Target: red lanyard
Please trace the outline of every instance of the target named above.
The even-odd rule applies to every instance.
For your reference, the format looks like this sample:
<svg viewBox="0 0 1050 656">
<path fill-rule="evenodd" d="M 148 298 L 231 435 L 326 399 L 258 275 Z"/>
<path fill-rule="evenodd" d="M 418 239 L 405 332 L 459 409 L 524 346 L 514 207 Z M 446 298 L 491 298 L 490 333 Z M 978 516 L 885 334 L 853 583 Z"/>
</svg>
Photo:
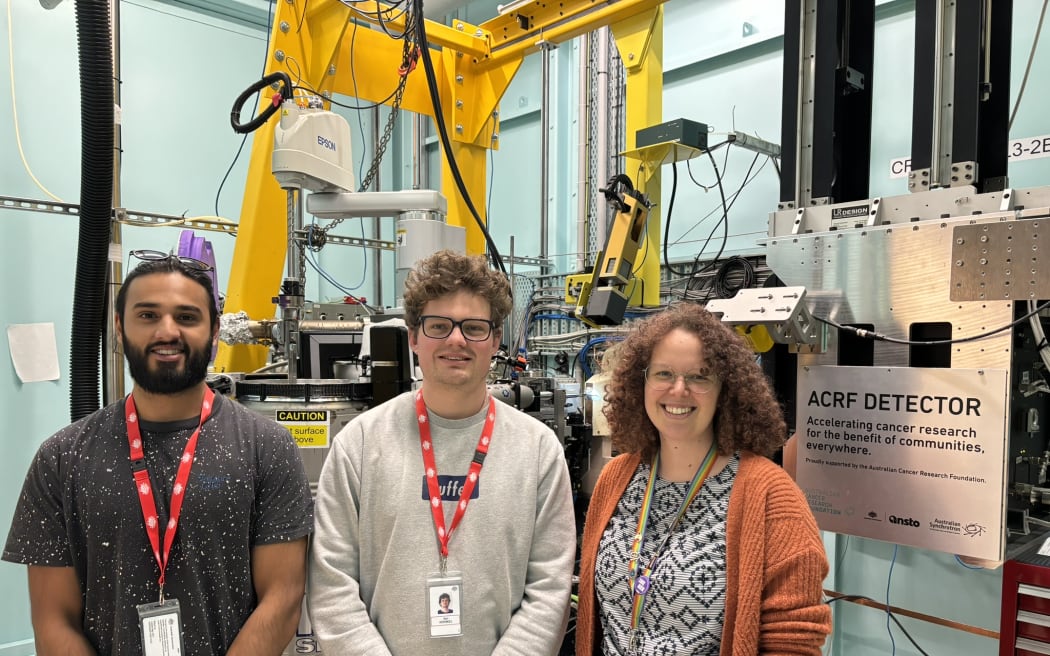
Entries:
<svg viewBox="0 0 1050 656">
<path fill-rule="evenodd" d="M 138 418 L 133 397 L 129 394 L 126 399 L 125 409 L 131 464 L 146 529 L 159 569 L 160 598 L 163 603 L 163 591 L 165 580 L 165 571 L 176 531 L 190 471 L 202 425 L 210 415 L 213 407 L 214 393 L 211 389 L 206 387 L 198 426 L 189 439 L 184 450 L 174 483 L 169 510 L 169 519 L 165 530 L 163 555 L 160 548 L 160 538 L 157 512 L 151 483 L 145 461 Z"/>
<path fill-rule="evenodd" d="M 448 545 L 452 535 L 458 526 L 464 514 L 480 474 L 491 440 L 495 418 L 495 403 L 490 395 L 486 420 L 469 469 L 451 525 L 446 532 L 442 503 L 442 497 L 438 484 L 438 479 L 429 424 L 428 412 L 423 399 L 422 391 L 418 391 L 416 397 L 416 406 L 423 459 L 432 513 L 439 541 L 442 566 L 446 561 L 448 554 Z"/>
</svg>

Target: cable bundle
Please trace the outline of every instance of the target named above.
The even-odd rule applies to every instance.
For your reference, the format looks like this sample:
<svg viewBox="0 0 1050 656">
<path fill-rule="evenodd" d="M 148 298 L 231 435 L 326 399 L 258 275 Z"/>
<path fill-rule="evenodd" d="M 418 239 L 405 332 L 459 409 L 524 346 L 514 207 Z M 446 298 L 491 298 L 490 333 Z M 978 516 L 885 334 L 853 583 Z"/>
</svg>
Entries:
<svg viewBox="0 0 1050 656">
<path fill-rule="evenodd" d="M 716 297 L 722 299 L 732 298 L 739 290 L 754 287 L 757 279 L 754 267 L 748 259 L 738 256 L 732 256 L 718 268 L 713 283 L 713 290 Z"/>
</svg>

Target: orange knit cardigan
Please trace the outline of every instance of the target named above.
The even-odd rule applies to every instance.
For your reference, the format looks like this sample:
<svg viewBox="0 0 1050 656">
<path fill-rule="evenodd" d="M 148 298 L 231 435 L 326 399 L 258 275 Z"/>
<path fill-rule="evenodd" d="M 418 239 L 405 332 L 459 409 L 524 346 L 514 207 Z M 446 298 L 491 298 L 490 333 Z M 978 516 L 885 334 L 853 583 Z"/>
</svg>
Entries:
<svg viewBox="0 0 1050 656">
<path fill-rule="evenodd" d="M 731 493 L 726 520 L 726 602 L 720 654 L 724 656 L 746 656 L 782 654 L 819 656 L 827 634 L 831 631 L 831 608 L 822 601 L 822 585 L 829 568 L 818 528 L 801 490 L 781 468 L 764 457 L 743 452 Z M 641 461 L 639 453 L 620 455 L 605 466 L 595 487 L 587 515 L 581 549 L 579 604 L 576 629 L 576 656 L 601 655 L 602 631 L 594 585 L 594 570 L 599 543 L 622 495 Z"/>
</svg>

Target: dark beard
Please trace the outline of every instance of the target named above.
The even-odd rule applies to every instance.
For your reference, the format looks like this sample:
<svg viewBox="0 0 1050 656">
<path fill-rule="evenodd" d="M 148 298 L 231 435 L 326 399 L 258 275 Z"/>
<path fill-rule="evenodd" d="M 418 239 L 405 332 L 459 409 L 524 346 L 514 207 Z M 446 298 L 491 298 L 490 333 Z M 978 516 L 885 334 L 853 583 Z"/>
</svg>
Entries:
<svg viewBox="0 0 1050 656">
<path fill-rule="evenodd" d="M 185 344 L 185 366 L 181 369 L 161 363 L 156 370 L 150 371 L 147 350 L 134 347 L 123 336 L 122 343 L 131 377 L 141 388 L 150 393 L 168 395 L 179 393 L 195 386 L 206 378 L 211 352 L 210 345 L 208 349 L 197 350 Z"/>
</svg>

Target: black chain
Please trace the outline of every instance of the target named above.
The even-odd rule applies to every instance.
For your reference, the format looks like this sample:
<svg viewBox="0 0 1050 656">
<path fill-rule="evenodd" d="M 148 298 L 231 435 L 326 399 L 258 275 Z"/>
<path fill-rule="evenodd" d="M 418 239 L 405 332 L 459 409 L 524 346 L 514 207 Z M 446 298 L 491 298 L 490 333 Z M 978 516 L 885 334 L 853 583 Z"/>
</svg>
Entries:
<svg viewBox="0 0 1050 656">
<path fill-rule="evenodd" d="M 391 109 L 371 165 L 364 179 L 359 187 L 358 192 L 364 192 L 371 186 L 378 172 L 381 161 L 391 138 L 406 85 L 407 76 L 402 76 L 393 100 Z"/>
</svg>

